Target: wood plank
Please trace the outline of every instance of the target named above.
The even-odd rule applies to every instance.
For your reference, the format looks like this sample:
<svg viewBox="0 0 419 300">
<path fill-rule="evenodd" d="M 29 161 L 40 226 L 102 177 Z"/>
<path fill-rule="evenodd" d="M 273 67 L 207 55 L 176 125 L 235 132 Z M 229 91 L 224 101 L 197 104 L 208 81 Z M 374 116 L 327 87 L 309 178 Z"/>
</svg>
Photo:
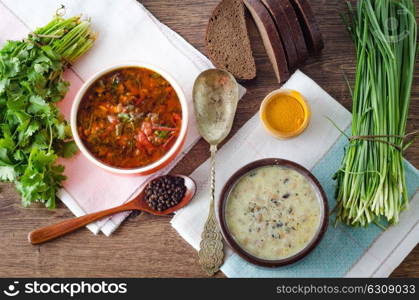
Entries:
<svg viewBox="0 0 419 300">
<path fill-rule="evenodd" d="M 21 208 L 20 199 L 11 184 L 0 184 L 0 252 L 2 256 L 0 263 L 0 277 L 29 277 L 34 276 L 53 277 L 205 277 L 196 262 L 196 252 L 170 226 L 170 217 L 158 217 L 143 215 L 129 218 L 110 238 L 102 236 L 94 236 L 87 230 L 82 230 L 50 243 L 39 246 L 31 246 L 25 238 L 30 230 L 73 216 L 62 204 L 56 211 L 49 211 L 41 207 Z M 325 50 L 320 57 L 310 59 L 302 71 L 312 78 L 349 110 L 351 106 L 351 98 L 343 77 L 343 71 L 352 81 L 354 74 L 354 63 L 353 46 L 338 14 L 344 10 L 344 1 L 329 0 L 325 6 L 325 1 L 311 1 L 326 42 Z M 140 0 L 158 19 L 179 33 L 194 46 L 205 53 L 204 36 L 207 21 L 218 0 Z M 240 102 L 237 115 L 231 136 L 251 117 L 257 112 L 261 101 L 267 93 L 278 87 L 274 74 L 253 24 L 250 29 L 251 38 L 254 44 L 258 75 L 256 79 L 245 84 L 248 92 L 244 99 Z M 180 173 L 189 174 L 204 161 L 208 158 L 208 146 L 201 140 L 178 165 L 174 170 Z M 419 247 L 418 246 L 392 275 L 396 277 L 419 277 Z M 409 130 L 419 129 L 419 75 L 416 71 L 409 121 Z M 415 166 L 419 168 L 419 140 L 406 151 L 406 156 Z"/>
</svg>

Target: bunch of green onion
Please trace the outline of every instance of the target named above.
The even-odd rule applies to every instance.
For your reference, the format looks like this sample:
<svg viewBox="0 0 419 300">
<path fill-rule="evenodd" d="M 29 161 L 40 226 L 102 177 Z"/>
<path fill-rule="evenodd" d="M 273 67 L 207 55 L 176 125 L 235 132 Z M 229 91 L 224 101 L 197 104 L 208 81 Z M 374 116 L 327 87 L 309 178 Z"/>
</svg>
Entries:
<svg viewBox="0 0 419 300">
<path fill-rule="evenodd" d="M 412 0 L 358 0 L 356 10 L 348 2 L 349 14 L 344 16 L 356 47 L 356 71 L 355 86 L 352 92 L 353 102 L 353 110 L 352 135 L 349 139 L 350 143 L 346 150 L 341 169 L 334 175 L 337 182 L 336 196 L 337 202 L 337 220 L 352 226 L 366 226 L 372 223 L 379 224 L 384 218 L 390 225 L 398 222 L 400 212 L 408 206 L 408 198 L 403 159 L 403 151 L 410 144 L 406 142 L 406 127 L 417 48 L 417 29 L 415 5 Z"/>
</svg>

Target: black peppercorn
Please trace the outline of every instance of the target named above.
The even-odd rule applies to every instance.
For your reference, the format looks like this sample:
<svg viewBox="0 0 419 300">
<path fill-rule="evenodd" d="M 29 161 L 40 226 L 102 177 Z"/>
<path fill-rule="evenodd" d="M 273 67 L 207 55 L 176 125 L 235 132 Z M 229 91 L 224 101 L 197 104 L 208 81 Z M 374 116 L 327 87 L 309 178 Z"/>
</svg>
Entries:
<svg viewBox="0 0 419 300">
<path fill-rule="evenodd" d="M 179 204 L 184 197 L 186 193 L 186 188 L 184 179 L 182 177 L 178 177 L 167 175 L 154 180 L 146 186 L 145 191 L 145 199 L 149 206 L 153 209 L 161 212 Z"/>
</svg>

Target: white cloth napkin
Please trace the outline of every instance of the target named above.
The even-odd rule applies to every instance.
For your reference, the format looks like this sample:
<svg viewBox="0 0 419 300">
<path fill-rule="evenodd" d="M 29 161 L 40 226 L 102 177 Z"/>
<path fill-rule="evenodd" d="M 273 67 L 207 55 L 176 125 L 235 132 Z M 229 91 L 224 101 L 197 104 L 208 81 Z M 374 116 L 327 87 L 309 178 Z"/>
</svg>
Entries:
<svg viewBox="0 0 419 300">
<path fill-rule="evenodd" d="M 344 129 L 348 127 L 351 121 L 351 114 L 313 81 L 298 70 L 283 87 L 296 90 L 305 95 L 309 105 L 312 109 L 312 115 L 310 123 L 306 131 L 296 138 L 284 141 L 275 139 L 268 135 L 259 121 L 258 113 L 242 127 L 223 147 L 216 155 L 216 199 L 218 199 L 222 186 L 235 171 L 250 162 L 264 158 L 282 158 L 294 161 L 310 169 L 316 164 L 339 137 L 339 133 L 324 116 L 332 117 L 340 128 Z M 193 202 L 178 212 L 172 220 L 172 225 L 186 241 L 192 245 L 195 249 L 199 249 L 200 236 L 208 214 L 209 196 L 209 185 L 208 181 L 209 167 L 209 160 L 198 168 L 191 176 L 198 184 L 198 192 Z"/>
<path fill-rule="evenodd" d="M 349 128 L 351 121 L 351 114 L 312 80 L 298 70 L 283 87 L 300 91 L 306 98 L 312 110 L 312 119 L 306 131 L 296 138 L 284 141 L 272 138 L 264 130 L 257 114 L 242 127 L 217 153 L 216 172 L 216 199 L 218 199 L 223 185 L 233 173 L 246 164 L 259 159 L 271 157 L 289 159 L 311 169 L 321 161 L 330 148 L 338 141 L 340 134 L 326 117 L 333 119 L 339 128 L 345 130 Z M 390 228 L 383 233 L 368 247 L 355 264 L 343 274 L 347 277 L 384 277 L 389 275 L 403 260 L 419 241 L 419 192 L 417 192 L 411 201 L 409 210 L 402 213 L 399 225 Z M 208 215 L 209 203 L 209 187 L 208 176 L 210 169 L 209 159 L 197 169 L 191 176 L 198 184 L 199 189 L 192 203 L 178 212 L 172 220 L 172 225 L 186 241 L 198 250 L 204 225 Z M 245 268 L 245 264 L 236 259 L 232 261 L 227 259 L 233 254 L 227 246 L 225 264 L 222 269 L 228 277 L 233 268 Z M 246 269 L 238 275 L 249 277 L 260 276 L 272 276 L 268 272 L 264 273 L 257 269 L 257 271 Z M 299 274 L 297 270 L 295 274 L 286 273 L 290 275 Z M 323 274 L 320 269 L 317 274 Z M 308 275 L 301 274 L 297 277 Z"/>
<path fill-rule="evenodd" d="M 0 0 L 0 9 L 10 11 L 5 13 L 13 24 L 5 24 L 4 27 L 12 27 L 19 28 L 20 37 L 12 34 L 6 38 L 24 38 L 23 33 L 47 24 L 61 4 L 65 5 L 66 16 L 81 15 L 91 18 L 93 29 L 98 33 L 98 37 L 93 48 L 75 64 L 65 77 L 71 82 L 71 88 L 66 98 L 61 105 L 64 114 L 68 116 L 73 97 L 81 85 L 85 81 L 92 75 L 107 66 L 128 61 L 142 61 L 156 65 L 170 73 L 178 82 L 183 89 L 189 102 L 192 102 L 192 89 L 195 78 L 204 70 L 214 67 L 210 61 L 181 37 L 166 26 L 159 22 L 145 7 L 134 0 L 91 0 L 87 1 L 77 0 L 45 0 L 41 1 L 21 0 Z M 58 195 L 74 214 L 78 216 L 119 205 L 127 201 L 138 189 L 148 177 L 130 177 L 114 175 L 103 171 L 92 165 L 89 165 L 88 173 L 81 178 L 79 173 L 80 167 L 91 163 L 79 154 L 76 158 L 61 161 L 66 167 L 66 174 L 68 178 L 64 185 L 65 189 L 60 190 Z M 89 225 L 89 229 L 96 234 L 101 230 L 105 235 L 110 235 L 126 217 L 129 213 L 122 213 Z M 193 114 L 192 104 L 190 106 L 190 123 L 187 140 L 182 152 L 173 163 L 160 172 L 167 172 L 176 162 L 180 160 L 199 138 Z"/>
</svg>

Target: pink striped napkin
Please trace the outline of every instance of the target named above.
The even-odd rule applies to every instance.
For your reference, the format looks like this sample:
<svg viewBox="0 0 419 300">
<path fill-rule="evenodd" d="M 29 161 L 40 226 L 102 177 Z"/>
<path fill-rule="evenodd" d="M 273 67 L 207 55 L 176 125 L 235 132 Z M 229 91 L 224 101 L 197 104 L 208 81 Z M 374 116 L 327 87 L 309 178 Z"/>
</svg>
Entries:
<svg viewBox="0 0 419 300">
<path fill-rule="evenodd" d="M 154 18 L 141 4 L 134 0 L 92 0 L 88 1 L 76 0 L 45 0 L 41 2 L 28 0 L 0 0 L 0 45 L 9 39 L 22 39 L 32 30 L 49 22 L 57 9 L 63 3 L 66 8 L 66 16 L 81 15 L 91 18 L 94 30 L 98 32 L 99 36 L 92 50 L 66 72 L 65 76 L 71 83 L 70 91 L 60 105 L 63 113 L 68 119 L 72 101 L 80 86 L 93 74 L 107 66 L 126 61 L 142 61 L 156 65 L 167 71 L 175 78 L 184 90 L 188 100 L 192 101 L 191 93 L 195 78 L 201 71 L 213 67 L 209 60 L 189 44 L 184 39 Z M 78 216 L 119 205 L 129 200 L 142 184 L 147 180 L 148 176 L 127 177 L 115 175 L 101 170 L 91 163 L 80 153 L 73 158 L 60 161 L 65 165 L 68 178 L 58 195 L 73 213 Z M 95 234 L 100 231 L 109 236 L 129 214 L 122 213 L 87 226 Z M 191 111 L 188 137 L 182 152 L 174 163 L 160 172 L 167 172 L 191 147 L 199 139 L 192 108 Z"/>
</svg>

